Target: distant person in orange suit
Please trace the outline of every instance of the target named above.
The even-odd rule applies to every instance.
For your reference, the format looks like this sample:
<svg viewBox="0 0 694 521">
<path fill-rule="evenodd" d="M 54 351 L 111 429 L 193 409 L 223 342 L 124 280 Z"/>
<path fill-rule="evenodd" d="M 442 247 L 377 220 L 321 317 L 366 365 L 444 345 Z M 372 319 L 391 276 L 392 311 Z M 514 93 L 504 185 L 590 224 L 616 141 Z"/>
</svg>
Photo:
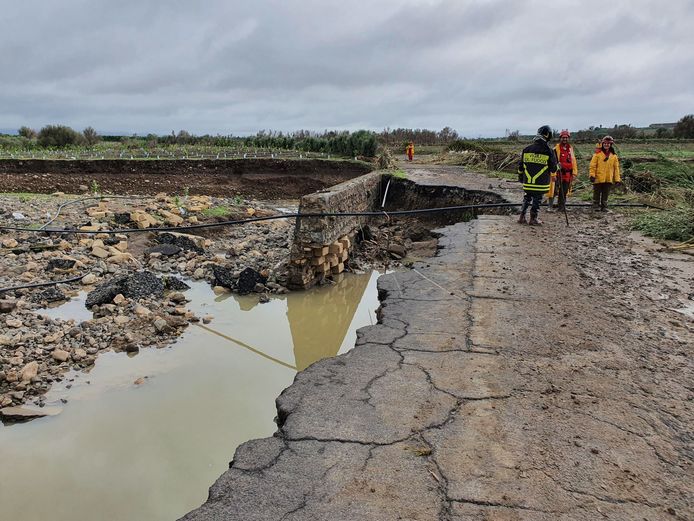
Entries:
<svg viewBox="0 0 694 521">
<path fill-rule="evenodd" d="M 412 161 L 414 156 L 414 145 L 412 141 L 410 141 L 407 146 L 406 149 L 406 153 L 409 161 Z"/>
</svg>

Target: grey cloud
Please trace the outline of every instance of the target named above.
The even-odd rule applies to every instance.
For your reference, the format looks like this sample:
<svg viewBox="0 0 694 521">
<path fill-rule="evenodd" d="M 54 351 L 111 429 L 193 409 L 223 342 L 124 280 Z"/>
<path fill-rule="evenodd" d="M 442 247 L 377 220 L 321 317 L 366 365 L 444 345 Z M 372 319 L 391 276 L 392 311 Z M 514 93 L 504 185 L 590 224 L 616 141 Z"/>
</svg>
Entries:
<svg viewBox="0 0 694 521">
<path fill-rule="evenodd" d="M 439 128 L 449 125 L 468 135 L 500 135 L 509 127 L 531 132 L 541 121 L 575 129 L 598 123 L 628 122 L 639 125 L 676 119 L 693 110 L 694 56 L 690 31 L 694 15 L 683 0 L 663 3 L 638 0 L 541 2 L 504 0 L 395 0 L 339 2 L 310 0 L 284 3 L 277 0 L 186 2 L 182 1 L 122 2 L 67 0 L 55 4 L 28 0 L 9 4 L 0 20 L 0 71 L 0 126 L 7 128 L 61 122 L 80 128 L 91 125 L 102 131 L 167 132 L 184 128 L 194 132 L 245 133 L 269 127 L 278 130 L 401 126 Z"/>
</svg>

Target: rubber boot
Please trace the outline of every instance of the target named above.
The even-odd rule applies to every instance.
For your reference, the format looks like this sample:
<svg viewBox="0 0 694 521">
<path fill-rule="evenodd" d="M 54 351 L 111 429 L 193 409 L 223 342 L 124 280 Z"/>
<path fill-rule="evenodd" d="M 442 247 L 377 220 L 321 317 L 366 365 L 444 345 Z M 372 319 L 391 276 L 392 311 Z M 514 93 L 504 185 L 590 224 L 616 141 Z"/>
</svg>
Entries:
<svg viewBox="0 0 694 521">
<path fill-rule="evenodd" d="M 520 224 L 527 224 L 528 222 L 526 218 L 525 214 L 521 214 L 517 222 Z"/>
<path fill-rule="evenodd" d="M 548 212 L 552 212 L 553 211 L 554 201 L 554 197 L 549 197 L 548 199 L 547 206 L 548 206 L 547 210 Z"/>
<path fill-rule="evenodd" d="M 538 217 L 538 216 L 537 212 L 533 212 L 531 211 L 529 224 L 532 225 L 542 225 L 543 223 Z"/>
</svg>

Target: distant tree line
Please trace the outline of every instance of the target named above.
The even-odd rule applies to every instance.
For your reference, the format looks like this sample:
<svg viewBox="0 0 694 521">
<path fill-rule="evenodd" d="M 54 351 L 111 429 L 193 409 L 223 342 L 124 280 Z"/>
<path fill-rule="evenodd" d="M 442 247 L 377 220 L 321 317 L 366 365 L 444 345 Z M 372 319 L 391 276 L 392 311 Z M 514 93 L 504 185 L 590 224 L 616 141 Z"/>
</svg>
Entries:
<svg viewBox="0 0 694 521">
<path fill-rule="evenodd" d="M 120 143 L 124 146 L 150 148 L 165 145 L 195 145 L 225 147 L 243 147 L 286 149 L 330 154 L 349 157 L 375 157 L 379 146 L 400 147 L 411 140 L 418 145 L 438 145 L 460 147 L 463 142 L 467 147 L 470 141 L 463 141 L 455 130 L 447 126 L 439 131 L 420 129 L 399 128 L 393 129 L 387 128 L 378 133 L 361 129 L 355 132 L 343 131 L 324 131 L 320 133 L 306 130 L 300 130 L 290 133 L 263 130 L 252 136 L 194 135 L 184 130 L 161 136 L 154 134 L 143 136 L 101 136 L 90 126 L 79 132 L 65 125 L 46 125 L 38 131 L 23 125 L 18 131 L 22 147 L 27 148 L 41 147 L 48 148 L 62 148 L 72 146 L 93 146 L 102 141 Z M 694 113 L 681 118 L 672 128 L 657 126 L 654 133 L 645 134 L 644 130 L 628 124 L 615 125 L 611 127 L 593 126 L 572 133 L 572 140 L 579 142 L 597 140 L 608 134 L 618 140 L 643 139 L 654 136 L 661 139 L 694 139 Z M 506 129 L 505 139 L 515 141 L 519 139 L 519 132 Z"/>
<path fill-rule="evenodd" d="M 61 148 L 74 145 L 81 145 L 92 146 L 96 144 L 101 140 L 95 129 L 90 126 L 79 132 L 67 126 L 59 125 L 47 125 L 37 132 L 29 127 L 23 125 L 18 131 L 19 136 L 30 142 L 36 142 L 39 146 L 47 148 Z"/>
<path fill-rule="evenodd" d="M 653 134 L 646 135 L 645 131 L 627 124 L 615 125 L 612 127 L 592 126 L 587 129 L 580 130 L 572 133 L 572 139 L 578 141 L 586 141 L 594 139 L 600 139 L 606 135 L 610 135 L 618 140 L 639 139 L 644 139 L 653 136 L 660 139 L 694 139 L 694 114 L 684 115 L 671 129 L 666 126 L 658 126 Z"/>
<path fill-rule="evenodd" d="M 436 131 L 425 129 L 418 129 L 400 128 L 394 129 L 386 128 L 378 134 L 379 143 L 385 146 L 394 146 L 398 147 L 411 141 L 419 145 L 431 146 L 438 145 L 448 145 L 452 142 L 459 139 L 458 132 L 447 126 L 440 131 Z"/>
<path fill-rule="evenodd" d="M 362 156 L 367 157 L 375 157 L 378 146 L 378 141 L 375 133 L 367 130 L 360 130 L 355 132 L 341 131 L 327 131 L 320 134 L 302 130 L 287 135 L 281 132 L 261 131 L 254 136 L 241 138 L 246 146 L 257 147 L 291 149 L 309 152 L 319 152 L 350 157 Z"/>
<path fill-rule="evenodd" d="M 164 145 L 195 145 L 225 147 L 243 147 L 285 149 L 331 154 L 350 157 L 360 156 L 367 157 L 375 157 L 378 146 L 377 135 L 372 131 L 360 130 L 355 132 L 343 131 L 328 131 L 317 133 L 304 130 L 288 133 L 262 130 L 253 136 L 239 137 L 218 135 L 214 136 L 208 135 L 196 136 L 184 130 L 161 136 L 152 133 L 142 137 L 136 136 L 99 136 L 92 127 L 88 127 L 80 133 L 67 126 L 57 125 L 47 125 L 38 132 L 26 126 L 21 127 L 18 132 L 29 149 L 33 143 L 41 147 L 58 148 L 73 146 L 92 146 L 100 141 L 121 143 L 128 147 L 132 146 L 151 148 Z"/>
</svg>

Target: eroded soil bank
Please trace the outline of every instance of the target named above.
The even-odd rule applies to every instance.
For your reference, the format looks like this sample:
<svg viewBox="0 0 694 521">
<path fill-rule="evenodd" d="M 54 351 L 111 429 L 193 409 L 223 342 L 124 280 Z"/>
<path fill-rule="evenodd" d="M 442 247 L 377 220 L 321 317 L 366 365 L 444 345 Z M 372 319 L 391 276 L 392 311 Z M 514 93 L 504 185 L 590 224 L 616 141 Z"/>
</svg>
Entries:
<svg viewBox="0 0 694 521">
<path fill-rule="evenodd" d="M 329 160 L 221 159 L 217 160 L 95 160 L 91 161 L 51 160 L 0 160 L 0 186 L 3 191 L 41 193 L 63 192 L 68 193 L 80 193 L 97 187 L 100 192 L 115 194 L 154 194 L 160 192 L 183 194 L 184 190 L 190 193 L 222 197 L 244 196 L 260 199 L 296 199 L 305 194 L 328 187 L 369 172 L 373 168 L 364 162 Z"/>
<path fill-rule="evenodd" d="M 412 263 L 409 269 L 379 278 L 382 303 L 378 325 L 361 329 L 356 348 L 344 356 L 318 362 L 297 375 L 295 382 L 277 399 L 279 431 L 271 438 L 251 441 L 238 448 L 228 471 L 211 487 L 208 501 L 184 520 L 269 520 L 526 519 L 537 521 L 604 519 L 631 520 L 691 519 L 694 515 L 691 442 L 694 423 L 692 377 L 694 270 L 691 256 L 676 254 L 630 233 L 622 216 L 571 211 L 569 228 L 561 214 L 546 214 L 544 228 L 517 225 L 513 216 L 489 216 L 440 228 L 437 257 Z M 491 181 L 450 168 L 421 170 L 410 168 L 407 178 L 421 184 L 486 187 Z M 508 184 L 494 182 L 492 189 L 513 200 L 521 197 Z"/>
</svg>

